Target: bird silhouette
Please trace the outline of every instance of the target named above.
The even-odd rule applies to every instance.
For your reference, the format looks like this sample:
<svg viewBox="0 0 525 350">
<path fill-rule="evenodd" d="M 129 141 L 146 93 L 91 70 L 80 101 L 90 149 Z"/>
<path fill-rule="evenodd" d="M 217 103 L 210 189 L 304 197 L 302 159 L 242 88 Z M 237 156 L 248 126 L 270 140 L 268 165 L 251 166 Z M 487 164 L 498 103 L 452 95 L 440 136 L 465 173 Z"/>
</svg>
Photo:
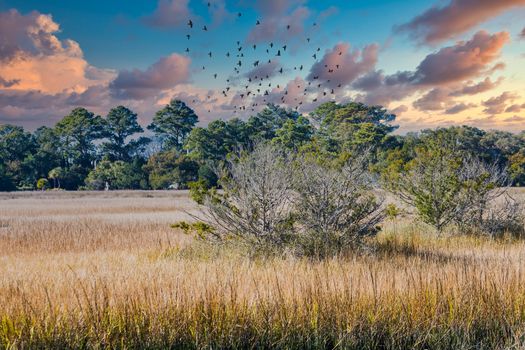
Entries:
<svg viewBox="0 0 525 350">
<path fill-rule="evenodd" d="M 189 20 L 187 24 L 190 28 L 193 28 L 193 24 L 192 20 Z"/>
<path fill-rule="evenodd" d="M 189 35 L 191 34 L 187 34 L 186 36 L 188 40 L 189 40 L 191 36 Z"/>
<path fill-rule="evenodd" d="M 261 24 L 259 20 L 257 20 L 256 25 L 260 25 Z"/>
<path fill-rule="evenodd" d="M 203 26 L 203 31 L 208 31 L 208 29 L 206 25 Z"/>
</svg>

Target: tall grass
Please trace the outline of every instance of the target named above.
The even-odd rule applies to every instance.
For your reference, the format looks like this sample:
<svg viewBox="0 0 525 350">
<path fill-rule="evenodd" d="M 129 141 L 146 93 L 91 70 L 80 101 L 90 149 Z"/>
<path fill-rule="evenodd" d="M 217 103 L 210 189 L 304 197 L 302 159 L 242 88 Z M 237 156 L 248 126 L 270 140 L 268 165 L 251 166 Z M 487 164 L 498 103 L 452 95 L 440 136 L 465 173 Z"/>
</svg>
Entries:
<svg viewBox="0 0 525 350">
<path fill-rule="evenodd" d="M 183 198 L 170 204 L 160 198 L 43 198 L 36 210 L 31 198 L 6 199 L 0 202 L 2 221 L 9 224 L 0 230 L 0 348 L 275 348 L 422 349 L 523 348 L 525 341 L 525 245 L 516 241 L 502 242 L 470 237 L 447 236 L 436 238 L 419 226 L 408 223 L 388 224 L 385 232 L 369 243 L 370 251 L 361 254 L 317 261 L 288 257 L 265 259 L 248 259 L 240 252 L 221 250 L 197 243 L 181 233 L 169 229 L 169 218 L 179 215 L 191 205 Z M 129 217 L 122 217 L 123 207 L 129 212 Z M 24 211 L 36 213 L 31 217 L 24 217 Z M 78 214 L 70 213 L 76 205 Z"/>
</svg>

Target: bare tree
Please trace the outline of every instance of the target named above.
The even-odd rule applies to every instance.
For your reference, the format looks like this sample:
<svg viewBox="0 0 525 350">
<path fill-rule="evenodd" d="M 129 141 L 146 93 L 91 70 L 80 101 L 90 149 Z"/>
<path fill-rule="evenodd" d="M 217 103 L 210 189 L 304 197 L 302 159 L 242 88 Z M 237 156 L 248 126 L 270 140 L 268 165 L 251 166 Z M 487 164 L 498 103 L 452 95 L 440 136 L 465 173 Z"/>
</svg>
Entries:
<svg viewBox="0 0 525 350">
<path fill-rule="evenodd" d="M 302 158 L 297 160 L 295 169 L 294 186 L 296 193 L 294 200 L 294 205 L 299 232 L 297 241 L 304 254 L 320 257 L 335 254 L 349 247 L 356 248 L 361 242 L 363 237 L 375 234 L 378 230 L 377 226 L 385 216 L 382 207 L 383 199 L 378 199 L 374 193 L 374 182 L 367 170 L 367 162 L 363 154 L 350 159 L 341 167 L 336 167 L 329 164 L 324 164 L 313 158 Z"/>
<path fill-rule="evenodd" d="M 204 203 L 207 209 L 205 215 L 208 222 L 215 228 L 213 235 L 217 238 L 222 240 L 234 237 L 247 244 L 260 248 L 281 245 L 290 238 L 293 223 L 291 215 L 292 211 L 291 205 L 292 187 L 291 171 L 288 154 L 269 144 L 259 144 L 251 153 L 229 161 L 221 179 L 222 192 L 215 192 L 206 197 Z"/>
</svg>

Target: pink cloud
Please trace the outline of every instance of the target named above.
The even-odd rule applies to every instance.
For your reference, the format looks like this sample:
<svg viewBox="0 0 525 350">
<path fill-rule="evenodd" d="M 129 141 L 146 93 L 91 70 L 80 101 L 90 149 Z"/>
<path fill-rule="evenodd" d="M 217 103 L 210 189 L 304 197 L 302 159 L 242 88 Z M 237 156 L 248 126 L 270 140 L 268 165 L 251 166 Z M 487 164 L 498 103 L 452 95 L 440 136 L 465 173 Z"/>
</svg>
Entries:
<svg viewBox="0 0 525 350">
<path fill-rule="evenodd" d="M 494 115 L 502 113 L 506 110 L 507 102 L 512 101 L 520 97 L 508 91 L 504 91 L 501 95 L 494 97 L 488 99 L 482 102 L 483 106 L 487 108 L 483 109 L 485 113 Z"/>
<path fill-rule="evenodd" d="M 489 64 L 499 57 L 501 49 L 505 43 L 509 41 L 510 35 L 506 32 L 500 32 L 492 35 L 485 31 L 479 31 L 474 35 L 472 39 L 466 42 L 462 41 L 453 46 L 443 48 L 436 52 L 427 56 L 420 64 L 417 68 L 413 78 L 417 84 L 430 85 L 451 83 L 475 77 L 484 72 Z"/>
<path fill-rule="evenodd" d="M 157 7 L 153 13 L 143 18 L 144 23 L 152 27 L 163 28 L 179 27 L 185 25 L 192 16 L 192 14 L 189 8 L 189 0 L 158 0 Z"/>
<path fill-rule="evenodd" d="M 521 6 L 525 6 L 525 0 L 451 0 L 448 4 L 442 7 L 434 6 L 410 21 L 396 28 L 396 32 L 407 32 L 415 39 L 422 43 L 435 44 L 454 37 L 466 31 L 487 20 L 515 7 Z"/>
<path fill-rule="evenodd" d="M 144 71 L 137 69 L 120 71 L 115 80 L 111 82 L 110 87 L 113 96 L 124 99 L 144 99 L 156 95 L 161 91 L 171 88 L 188 80 L 191 60 L 187 57 L 175 53 L 160 59 L 146 70 Z"/>
<path fill-rule="evenodd" d="M 377 62 L 379 48 L 377 44 L 372 44 L 367 46 L 362 50 L 350 50 L 350 44 L 346 43 L 339 43 L 325 53 L 321 60 L 317 62 L 312 66 L 309 74 L 307 80 L 312 81 L 316 80 L 331 88 L 346 86 L 350 84 L 360 77 L 373 70 Z"/>
</svg>

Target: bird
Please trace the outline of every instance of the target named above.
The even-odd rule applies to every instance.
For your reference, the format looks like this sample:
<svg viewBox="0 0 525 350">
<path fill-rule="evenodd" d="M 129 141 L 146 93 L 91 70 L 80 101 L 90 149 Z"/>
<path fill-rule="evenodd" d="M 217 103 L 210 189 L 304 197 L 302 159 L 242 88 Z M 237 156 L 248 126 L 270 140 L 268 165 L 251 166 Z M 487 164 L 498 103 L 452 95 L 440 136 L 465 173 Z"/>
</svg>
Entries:
<svg viewBox="0 0 525 350">
<path fill-rule="evenodd" d="M 291 26 L 289 25 L 287 25 L 287 30 L 289 30 Z"/>
<path fill-rule="evenodd" d="M 190 34 L 187 34 L 186 36 L 189 41 L 190 38 Z"/>
<path fill-rule="evenodd" d="M 273 48 L 273 42 L 270 43 L 270 48 Z"/>
<path fill-rule="evenodd" d="M 185 50 L 188 54 L 190 52 L 189 48 L 186 48 L 187 49 Z"/>
<path fill-rule="evenodd" d="M 281 52 L 279 49 L 276 55 L 277 56 L 281 56 Z"/>
<path fill-rule="evenodd" d="M 256 25 L 260 25 L 261 24 L 259 20 L 257 20 Z"/>
<path fill-rule="evenodd" d="M 315 54 L 314 54 L 311 56 L 315 59 L 317 59 L 317 55 Z"/>
<path fill-rule="evenodd" d="M 255 67 L 259 65 L 259 61 L 255 61 L 253 65 L 255 66 Z"/>
<path fill-rule="evenodd" d="M 256 48 L 256 44 L 254 44 L 253 47 L 254 51 Z"/>
<path fill-rule="evenodd" d="M 203 31 L 208 31 L 208 29 L 206 25 L 203 26 Z"/>
<path fill-rule="evenodd" d="M 310 42 L 311 39 L 309 38 L 307 38 L 307 42 Z"/>
<path fill-rule="evenodd" d="M 230 57 L 230 53 L 228 51 L 226 54 L 226 57 Z"/>
<path fill-rule="evenodd" d="M 191 28 L 193 28 L 193 24 L 192 20 L 189 20 L 188 22 L 188 26 Z"/>
<path fill-rule="evenodd" d="M 214 78 L 216 79 L 217 78 L 217 74 L 214 74 Z"/>
<path fill-rule="evenodd" d="M 285 52 L 287 48 L 287 45 L 285 45 L 282 47 Z"/>
<path fill-rule="evenodd" d="M 236 15 L 239 17 L 243 16 L 242 15 L 242 13 L 240 12 Z"/>
<path fill-rule="evenodd" d="M 209 2 L 207 3 L 208 7 L 211 7 L 211 3 Z"/>
<path fill-rule="evenodd" d="M 211 50 L 208 54 L 210 58 L 212 57 L 212 53 Z"/>
</svg>

